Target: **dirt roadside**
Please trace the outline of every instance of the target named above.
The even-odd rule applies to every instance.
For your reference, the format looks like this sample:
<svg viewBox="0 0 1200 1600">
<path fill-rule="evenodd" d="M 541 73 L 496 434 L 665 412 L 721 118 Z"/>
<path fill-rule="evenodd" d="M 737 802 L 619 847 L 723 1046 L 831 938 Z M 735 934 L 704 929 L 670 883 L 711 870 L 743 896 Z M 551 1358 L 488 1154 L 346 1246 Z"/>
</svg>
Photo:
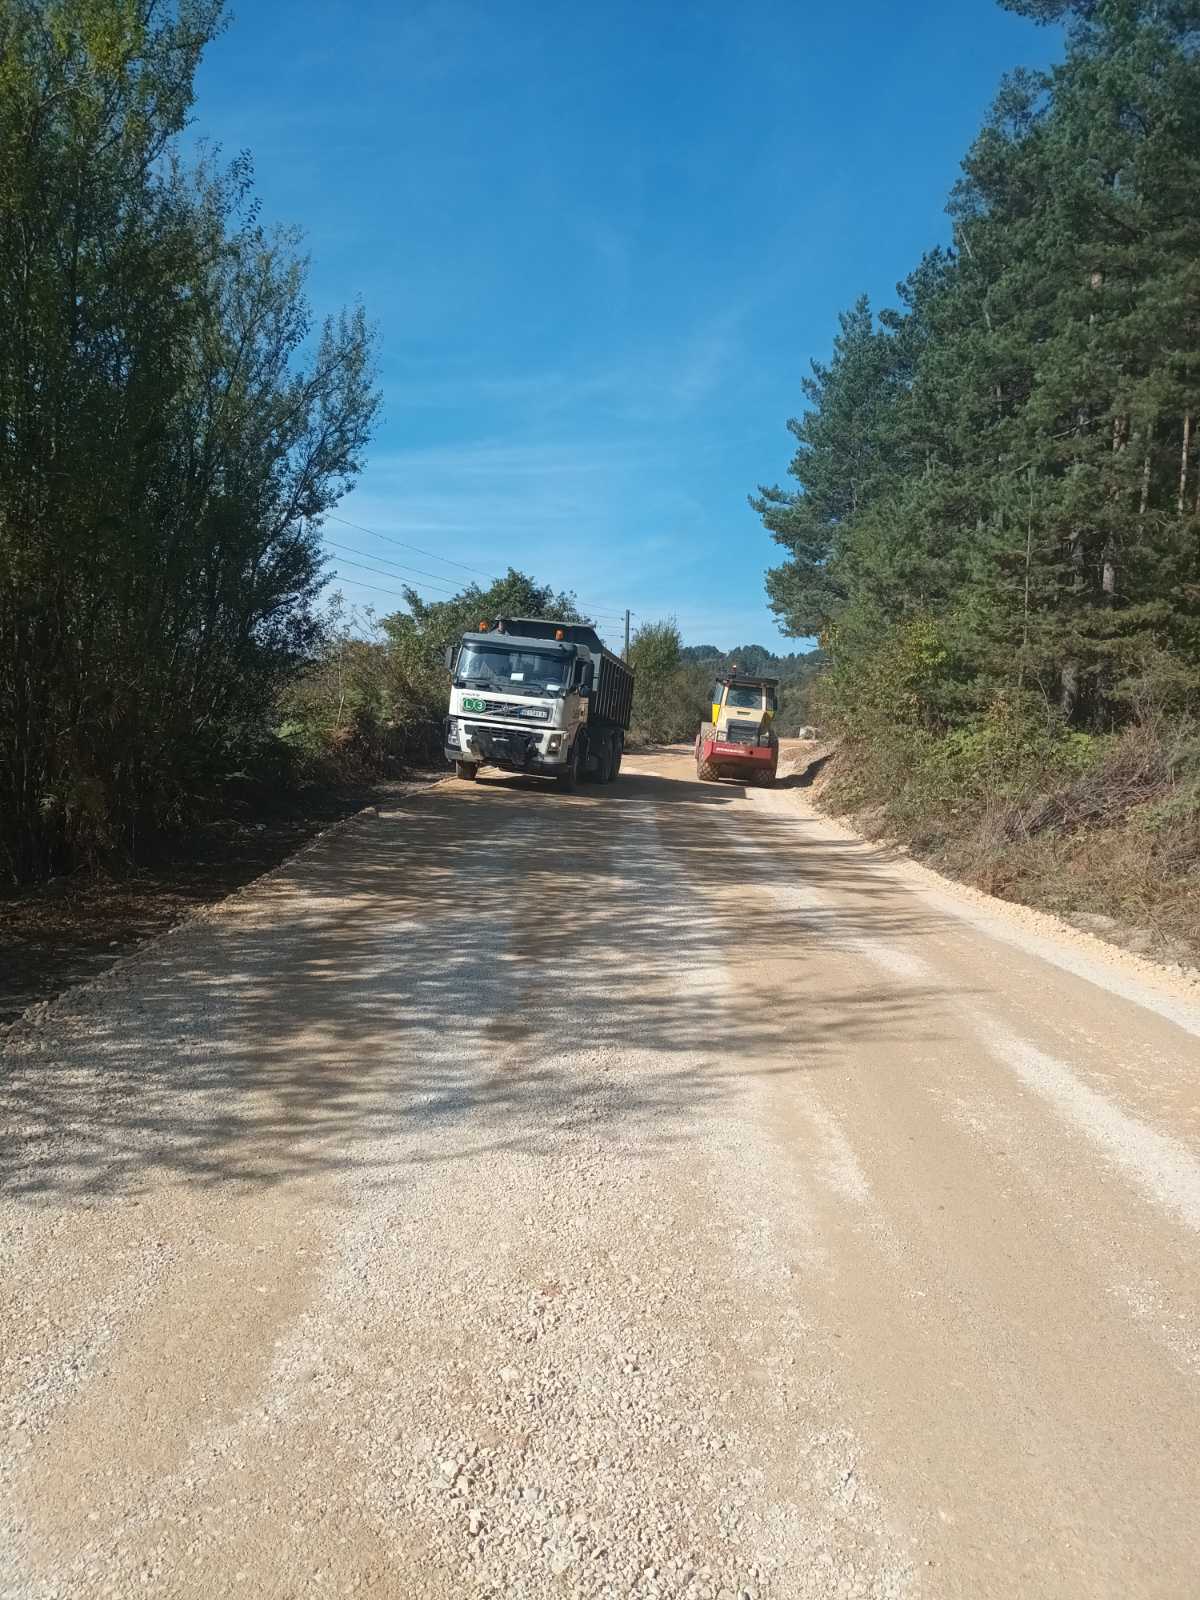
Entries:
<svg viewBox="0 0 1200 1600">
<path fill-rule="evenodd" d="M 385 803 L 399 793 L 437 781 L 444 773 L 415 773 L 405 782 L 335 786 L 310 786 L 241 817 L 201 829 L 172 848 L 164 848 L 151 864 L 115 875 L 86 871 L 0 896 L 0 1034 L 26 1010 L 99 975 L 139 945 L 178 924 L 198 908 L 218 902 L 284 862 L 320 834 L 368 806 Z"/>
<path fill-rule="evenodd" d="M 872 845 L 881 861 L 896 859 L 912 863 L 915 872 L 925 874 L 928 883 L 961 892 L 975 903 L 1010 908 L 1018 919 L 1032 924 L 1041 918 L 1044 929 L 1068 940 L 1120 950 L 1149 981 L 1178 980 L 1185 986 L 1200 985 L 1200 955 L 1193 944 L 1166 937 L 1153 928 L 1094 911 L 1071 909 L 1070 896 L 1066 905 L 1047 904 L 1044 896 L 1033 891 L 1027 899 L 998 895 L 917 856 L 879 830 L 876 809 L 864 815 L 830 810 L 823 796 L 829 764 L 836 753 L 836 745 L 782 740 L 781 790 L 802 789 L 814 815 L 822 817 L 850 836 Z"/>
</svg>

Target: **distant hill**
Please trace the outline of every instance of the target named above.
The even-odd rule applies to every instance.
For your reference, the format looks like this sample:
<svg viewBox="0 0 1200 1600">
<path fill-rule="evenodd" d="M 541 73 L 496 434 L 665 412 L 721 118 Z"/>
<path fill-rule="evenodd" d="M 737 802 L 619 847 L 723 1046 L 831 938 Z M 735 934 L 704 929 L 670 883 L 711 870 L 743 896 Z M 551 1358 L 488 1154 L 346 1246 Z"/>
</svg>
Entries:
<svg viewBox="0 0 1200 1600">
<path fill-rule="evenodd" d="M 810 702 L 812 684 L 828 665 L 828 657 L 819 649 L 801 653 L 777 654 L 760 645 L 748 644 L 726 652 L 713 645 L 701 644 L 681 647 L 680 659 L 687 666 L 714 676 L 735 666 L 747 672 L 778 677 L 780 681 L 779 729 L 784 735 L 815 720 Z"/>
<path fill-rule="evenodd" d="M 681 647 L 680 660 L 690 664 L 711 665 L 714 671 L 726 669 L 735 665 L 749 672 L 777 676 L 784 680 L 813 677 L 827 666 L 827 656 L 820 650 L 782 655 L 775 654 L 761 645 L 747 644 L 726 652 L 714 645 L 701 644 Z"/>
</svg>

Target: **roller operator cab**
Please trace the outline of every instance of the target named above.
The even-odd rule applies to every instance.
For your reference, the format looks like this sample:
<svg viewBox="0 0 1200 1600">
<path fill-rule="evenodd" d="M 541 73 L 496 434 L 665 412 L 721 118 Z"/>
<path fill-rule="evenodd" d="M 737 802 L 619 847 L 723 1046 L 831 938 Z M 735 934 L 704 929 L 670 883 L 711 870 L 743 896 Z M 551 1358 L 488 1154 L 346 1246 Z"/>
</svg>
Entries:
<svg viewBox="0 0 1200 1600">
<path fill-rule="evenodd" d="M 452 680 L 445 730 L 445 753 L 460 778 L 473 780 L 484 766 L 556 779 L 560 786 L 572 790 L 578 781 L 612 782 L 619 773 L 632 702 L 633 674 L 622 660 L 607 650 L 591 625 L 522 618 L 499 618 L 467 633 L 446 652 Z"/>
<path fill-rule="evenodd" d="M 745 674 L 735 668 L 718 680 L 714 688 L 711 721 L 702 724 L 694 747 L 698 779 L 707 782 L 724 778 L 770 786 L 776 779 L 778 764 L 778 740 L 773 726 L 777 708 L 778 679 Z"/>
</svg>

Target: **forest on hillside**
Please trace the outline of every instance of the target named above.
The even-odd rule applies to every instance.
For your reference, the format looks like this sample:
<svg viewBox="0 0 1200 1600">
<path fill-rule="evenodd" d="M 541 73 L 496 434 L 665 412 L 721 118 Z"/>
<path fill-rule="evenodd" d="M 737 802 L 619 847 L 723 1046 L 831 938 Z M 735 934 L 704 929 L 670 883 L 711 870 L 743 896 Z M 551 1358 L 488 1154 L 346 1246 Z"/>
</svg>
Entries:
<svg viewBox="0 0 1200 1600">
<path fill-rule="evenodd" d="M 802 386 L 806 410 L 788 425 L 796 441 L 789 488 L 763 487 L 752 502 L 785 554 L 766 580 L 771 603 L 787 633 L 818 636 L 831 664 L 821 683 L 822 718 L 847 741 L 840 766 L 840 803 L 883 806 L 887 828 L 968 867 L 995 888 L 1034 893 L 1073 856 L 1063 839 L 1078 839 L 1077 882 L 1054 891 L 1102 898 L 1097 875 L 1144 916 L 1150 900 L 1174 924 L 1200 934 L 1194 912 L 1200 863 L 1200 345 L 1200 3 L 1196 0 L 1000 0 L 1005 9 L 1065 27 L 1064 58 L 1048 72 L 1014 71 L 1006 78 L 949 201 L 953 245 L 931 249 L 899 286 L 896 305 L 876 311 L 861 298 L 841 315 L 830 360 L 814 363 Z"/>
</svg>

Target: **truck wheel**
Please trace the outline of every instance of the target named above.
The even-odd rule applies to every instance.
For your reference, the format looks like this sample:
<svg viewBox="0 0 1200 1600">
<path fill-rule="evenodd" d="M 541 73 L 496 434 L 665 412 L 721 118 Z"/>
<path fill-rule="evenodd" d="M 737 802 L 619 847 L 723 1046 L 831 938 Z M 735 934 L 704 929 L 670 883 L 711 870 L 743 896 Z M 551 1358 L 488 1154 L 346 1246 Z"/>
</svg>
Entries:
<svg viewBox="0 0 1200 1600">
<path fill-rule="evenodd" d="M 466 781 L 475 781 L 479 769 L 477 764 L 455 760 L 454 769 L 456 778 Z"/>
<path fill-rule="evenodd" d="M 767 771 L 760 771 L 753 774 L 752 779 L 752 783 L 756 786 L 769 788 L 774 786 L 776 777 L 774 769 Z"/>
<path fill-rule="evenodd" d="M 614 742 L 609 778 L 609 782 L 615 782 L 620 773 L 622 763 L 623 747 L 623 741 L 618 737 Z"/>
<path fill-rule="evenodd" d="M 719 774 L 717 768 L 710 762 L 702 760 L 697 760 L 697 776 L 700 782 L 714 782 L 718 780 Z"/>
<path fill-rule="evenodd" d="M 577 787 L 580 775 L 579 740 L 573 745 L 562 772 L 557 775 L 556 781 L 559 789 L 565 792 L 574 792 Z"/>
</svg>

